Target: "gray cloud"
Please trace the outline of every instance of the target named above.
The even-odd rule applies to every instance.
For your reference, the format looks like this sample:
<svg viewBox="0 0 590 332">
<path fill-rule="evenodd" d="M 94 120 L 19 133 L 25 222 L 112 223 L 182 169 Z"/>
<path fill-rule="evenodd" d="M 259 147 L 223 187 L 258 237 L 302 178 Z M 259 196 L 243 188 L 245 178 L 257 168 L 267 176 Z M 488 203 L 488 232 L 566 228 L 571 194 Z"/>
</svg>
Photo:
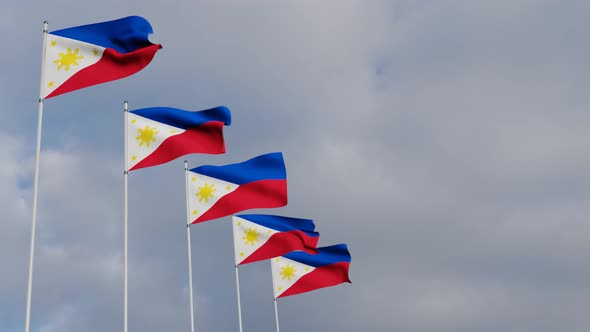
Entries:
<svg viewBox="0 0 590 332">
<path fill-rule="evenodd" d="M 233 125 L 225 130 L 229 153 L 221 156 L 189 155 L 190 165 L 233 163 L 268 151 L 283 151 L 287 162 L 290 200 L 288 207 L 260 212 L 315 218 L 323 246 L 345 241 L 352 252 L 351 283 L 279 300 L 281 327 L 311 331 L 587 331 L 590 324 L 583 310 L 587 307 L 588 196 L 588 116 L 585 111 L 588 61 L 586 3 L 541 1 L 447 2 L 421 1 L 256 2 L 229 1 L 166 4 L 109 1 L 94 5 L 61 2 L 41 3 L 26 9 L 18 4 L 2 4 L 0 29 L 18 32 L 5 34 L 12 51 L 2 53 L 0 148 L 0 196 L 4 220 L 1 224 L 0 262 L 7 272 L 0 277 L 0 331 L 21 331 L 24 317 L 33 160 L 40 50 L 40 23 L 47 18 L 52 29 L 116 18 L 112 13 L 145 15 L 156 30 L 152 40 L 165 45 L 148 68 L 131 77 L 46 101 L 37 250 L 33 302 L 33 330 L 47 332 L 67 330 L 104 331 L 122 328 L 122 101 L 128 99 L 132 108 L 162 105 L 198 110 L 225 103 L 233 112 Z M 147 331 L 180 330 L 189 328 L 183 177 L 181 161 L 130 174 L 130 328 Z M 193 226 L 193 253 L 197 330 L 235 331 L 237 323 L 230 226 L 227 219 Z M 265 261 L 240 268 L 245 330 L 267 331 L 274 328 L 270 272 Z"/>
</svg>

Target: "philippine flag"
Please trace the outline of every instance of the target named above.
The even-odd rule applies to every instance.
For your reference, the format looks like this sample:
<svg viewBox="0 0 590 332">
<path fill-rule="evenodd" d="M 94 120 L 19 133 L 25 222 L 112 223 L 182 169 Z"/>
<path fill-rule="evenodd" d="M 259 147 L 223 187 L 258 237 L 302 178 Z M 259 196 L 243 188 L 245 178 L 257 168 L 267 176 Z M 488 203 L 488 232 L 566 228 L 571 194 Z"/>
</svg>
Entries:
<svg viewBox="0 0 590 332">
<path fill-rule="evenodd" d="M 222 166 L 205 165 L 194 168 L 188 171 L 187 186 L 187 197 L 189 212 L 192 220 L 191 224 L 198 223 L 230 215 L 244 210 L 256 208 L 273 208 L 287 205 L 287 186 L 286 171 L 282 153 L 276 152 L 259 156 L 244 162 Z"/>
<path fill-rule="evenodd" d="M 340 244 L 332 246 L 317 248 L 318 253 L 314 255 L 303 252 L 293 252 L 271 260 L 271 265 L 274 293 L 275 298 L 284 297 L 311 291 L 321 288 L 332 286 L 346 282 L 351 282 L 348 276 L 348 273 L 351 257 L 345 244 Z"/>
<path fill-rule="evenodd" d="M 245 264 L 277 257 L 293 251 L 301 250 L 311 254 L 317 254 L 316 246 L 319 239 L 319 233 L 314 232 L 315 225 L 312 220 L 272 215 L 254 214 L 236 215 L 232 217 L 235 257 L 235 261 L 236 265 Z"/>
<path fill-rule="evenodd" d="M 221 154 L 225 152 L 225 146 L 223 134 L 223 125 L 231 125 L 231 114 L 228 108 L 222 106 L 196 112 L 167 107 L 157 107 L 147 108 L 130 111 L 127 120 L 127 165 L 129 171 L 162 164 L 173 160 L 181 156 L 192 153 L 215 154 Z"/>
<path fill-rule="evenodd" d="M 148 21 L 141 17 L 135 16 L 130 16 L 121 19 L 105 22 L 74 27 L 55 31 L 48 33 L 45 54 L 44 72 L 42 85 L 43 91 L 43 98 L 50 98 L 82 88 L 123 78 L 138 72 L 149 64 L 161 46 L 156 44 L 152 44 L 148 39 L 148 34 L 153 33 L 152 28 Z"/>
</svg>

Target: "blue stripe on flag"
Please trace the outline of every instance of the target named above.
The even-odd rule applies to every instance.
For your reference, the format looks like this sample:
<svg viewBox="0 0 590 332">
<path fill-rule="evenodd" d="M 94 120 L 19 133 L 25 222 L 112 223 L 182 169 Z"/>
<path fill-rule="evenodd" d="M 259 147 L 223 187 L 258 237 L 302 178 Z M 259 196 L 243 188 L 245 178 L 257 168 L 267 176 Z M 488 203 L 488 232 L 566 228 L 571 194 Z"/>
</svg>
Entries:
<svg viewBox="0 0 590 332">
<path fill-rule="evenodd" d="M 251 159 L 244 162 L 222 166 L 205 165 L 194 168 L 189 171 L 218 179 L 240 185 L 256 181 L 265 180 L 286 180 L 286 171 L 283 156 L 281 152 L 276 152 L 259 156 Z"/>
<path fill-rule="evenodd" d="M 130 16 L 120 19 L 98 23 L 68 28 L 50 32 L 50 34 L 65 37 L 108 48 L 114 49 L 120 53 L 128 53 L 154 44 L 148 40 L 148 35 L 154 32 L 150 24 L 145 18 L 137 16 Z"/>
<path fill-rule="evenodd" d="M 156 107 L 139 109 L 129 112 L 158 122 L 179 128 L 186 129 L 197 127 L 205 123 L 212 121 L 217 121 L 224 122 L 226 126 L 231 124 L 231 112 L 227 107 L 223 106 L 217 107 L 201 111 L 190 111 L 168 107 Z"/>
<path fill-rule="evenodd" d="M 285 232 L 295 230 L 300 230 L 307 233 L 309 236 L 314 237 L 320 235 L 314 231 L 315 227 L 313 220 L 281 216 L 274 215 L 254 214 L 244 214 L 235 216 L 260 225 L 269 228 L 282 232 Z"/>
<path fill-rule="evenodd" d="M 300 251 L 292 252 L 282 256 L 284 257 L 310 266 L 317 267 L 328 265 L 340 262 L 351 262 L 351 257 L 348 251 L 346 244 L 338 244 L 333 246 L 323 247 L 317 248 L 318 252 L 317 254 L 310 254 Z"/>
</svg>

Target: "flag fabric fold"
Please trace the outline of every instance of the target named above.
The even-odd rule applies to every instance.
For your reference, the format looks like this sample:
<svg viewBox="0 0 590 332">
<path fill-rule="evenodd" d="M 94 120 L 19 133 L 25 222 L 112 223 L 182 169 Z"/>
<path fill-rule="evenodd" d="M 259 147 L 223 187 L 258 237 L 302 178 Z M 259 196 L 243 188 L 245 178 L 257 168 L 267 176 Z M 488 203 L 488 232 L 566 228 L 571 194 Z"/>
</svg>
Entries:
<svg viewBox="0 0 590 332">
<path fill-rule="evenodd" d="M 130 16 L 116 20 L 80 26 L 49 32 L 47 36 L 44 71 L 42 86 L 43 90 L 42 98 L 49 98 L 94 85 L 120 79 L 131 75 L 141 70 L 149 64 L 161 45 L 151 43 L 148 39 L 148 35 L 153 33 L 152 27 L 147 20 L 138 16 Z"/>
<path fill-rule="evenodd" d="M 300 250 L 312 254 L 318 253 L 316 248 L 320 233 L 314 232 L 315 226 L 312 220 L 272 215 L 254 214 L 232 216 L 235 258 L 236 265 L 245 264 L 277 257 L 293 251 Z"/>
<path fill-rule="evenodd" d="M 158 107 L 146 108 L 130 111 L 127 118 L 128 134 L 127 138 L 128 151 L 127 160 L 128 170 L 132 171 L 143 168 L 160 165 L 187 154 L 195 153 L 212 154 L 221 154 L 226 152 L 222 126 L 231 124 L 231 112 L 224 106 L 195 112 L 168 107 Z"/>
<path fill-rule="evenodd" d="M 287 205 L 287 182 L 285 165 L 282 153 L 276 152 L 256 157 L 241 163 L 219 166 L 205 165 L 194 168 L 188 171 L 188 182 L 187 195 L 189 212 L 193 223 L 198 223 L 226 216 L 249 209 L 260 208 L 273 208 Z"/>
<path fill-rule="evenodd" d="M 348 251 L 346 244 L 339 244 L 331 246 L 317 248 L 318 253 L 314 255 L 302 251 L 293 252 L 271 260 L 271 267 L 274 291 L 275 298 L 285 297 L 311 291 L 322 288 L 333 286 L 346 282 L 351 283 L 348 274 L 351 257 Z"/>
</svg>

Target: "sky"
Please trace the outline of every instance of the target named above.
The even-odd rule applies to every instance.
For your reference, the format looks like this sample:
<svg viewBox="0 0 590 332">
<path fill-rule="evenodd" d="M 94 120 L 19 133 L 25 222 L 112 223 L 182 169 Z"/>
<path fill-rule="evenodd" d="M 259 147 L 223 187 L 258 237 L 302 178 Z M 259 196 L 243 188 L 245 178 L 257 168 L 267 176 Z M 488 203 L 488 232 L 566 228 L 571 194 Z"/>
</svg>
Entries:
<svg viewBox="0 0 590 332">
<path fill-rule="evenodd" d="M 0 272 L 0 332 L 24 331 L 43 20 L 49 20 L 49 31 L 133 15 L 145 17 L 155 29 L 149 40 L 164 45 L 149 66 L 133 76 L 48 99 L 44 108 L 36 245 L 30 330 L 37 332 L 86 331 L 117 331 L 123 329 L 123 101 L 128 99 L 130 109 L 159 106 L 198 110 L 224 105 L 232 111 L 232 125 L 225 128 L 226 155 L 188 155 L 189 166 L 236 163 L 267 152 L 283 151 L 287 167 L 289 204 L 284 208 L 248 211 L 313 219 L 321 235 L 320 246 L 347 243 L 352 256 L 349 283 L 278 300 L 278 309 L 282 331 L 523 332 L 590 331 L 590 224 L 587 217 L 590 211 L 590 131 L 589 96 L 590 47 L 586 40 L 590 26 L 588 1 L 508 0 L 480 1 L 341 0 L 325 1 L 297 0 L 106 1 L 92 2 L 7 0 L 0 3 L 0 27 L 4 40 L 0 60 Z M 129 178 L 129 331 L 190 331 L 183 159 L 132 173 Z M 230 217 L 191 227 L 196 331 L 237 331 L 238 324 Z M 258 262 L 239 268 L 244 331 L 274 331 L 275 325 L 269 262 Z"/>
</svg>

